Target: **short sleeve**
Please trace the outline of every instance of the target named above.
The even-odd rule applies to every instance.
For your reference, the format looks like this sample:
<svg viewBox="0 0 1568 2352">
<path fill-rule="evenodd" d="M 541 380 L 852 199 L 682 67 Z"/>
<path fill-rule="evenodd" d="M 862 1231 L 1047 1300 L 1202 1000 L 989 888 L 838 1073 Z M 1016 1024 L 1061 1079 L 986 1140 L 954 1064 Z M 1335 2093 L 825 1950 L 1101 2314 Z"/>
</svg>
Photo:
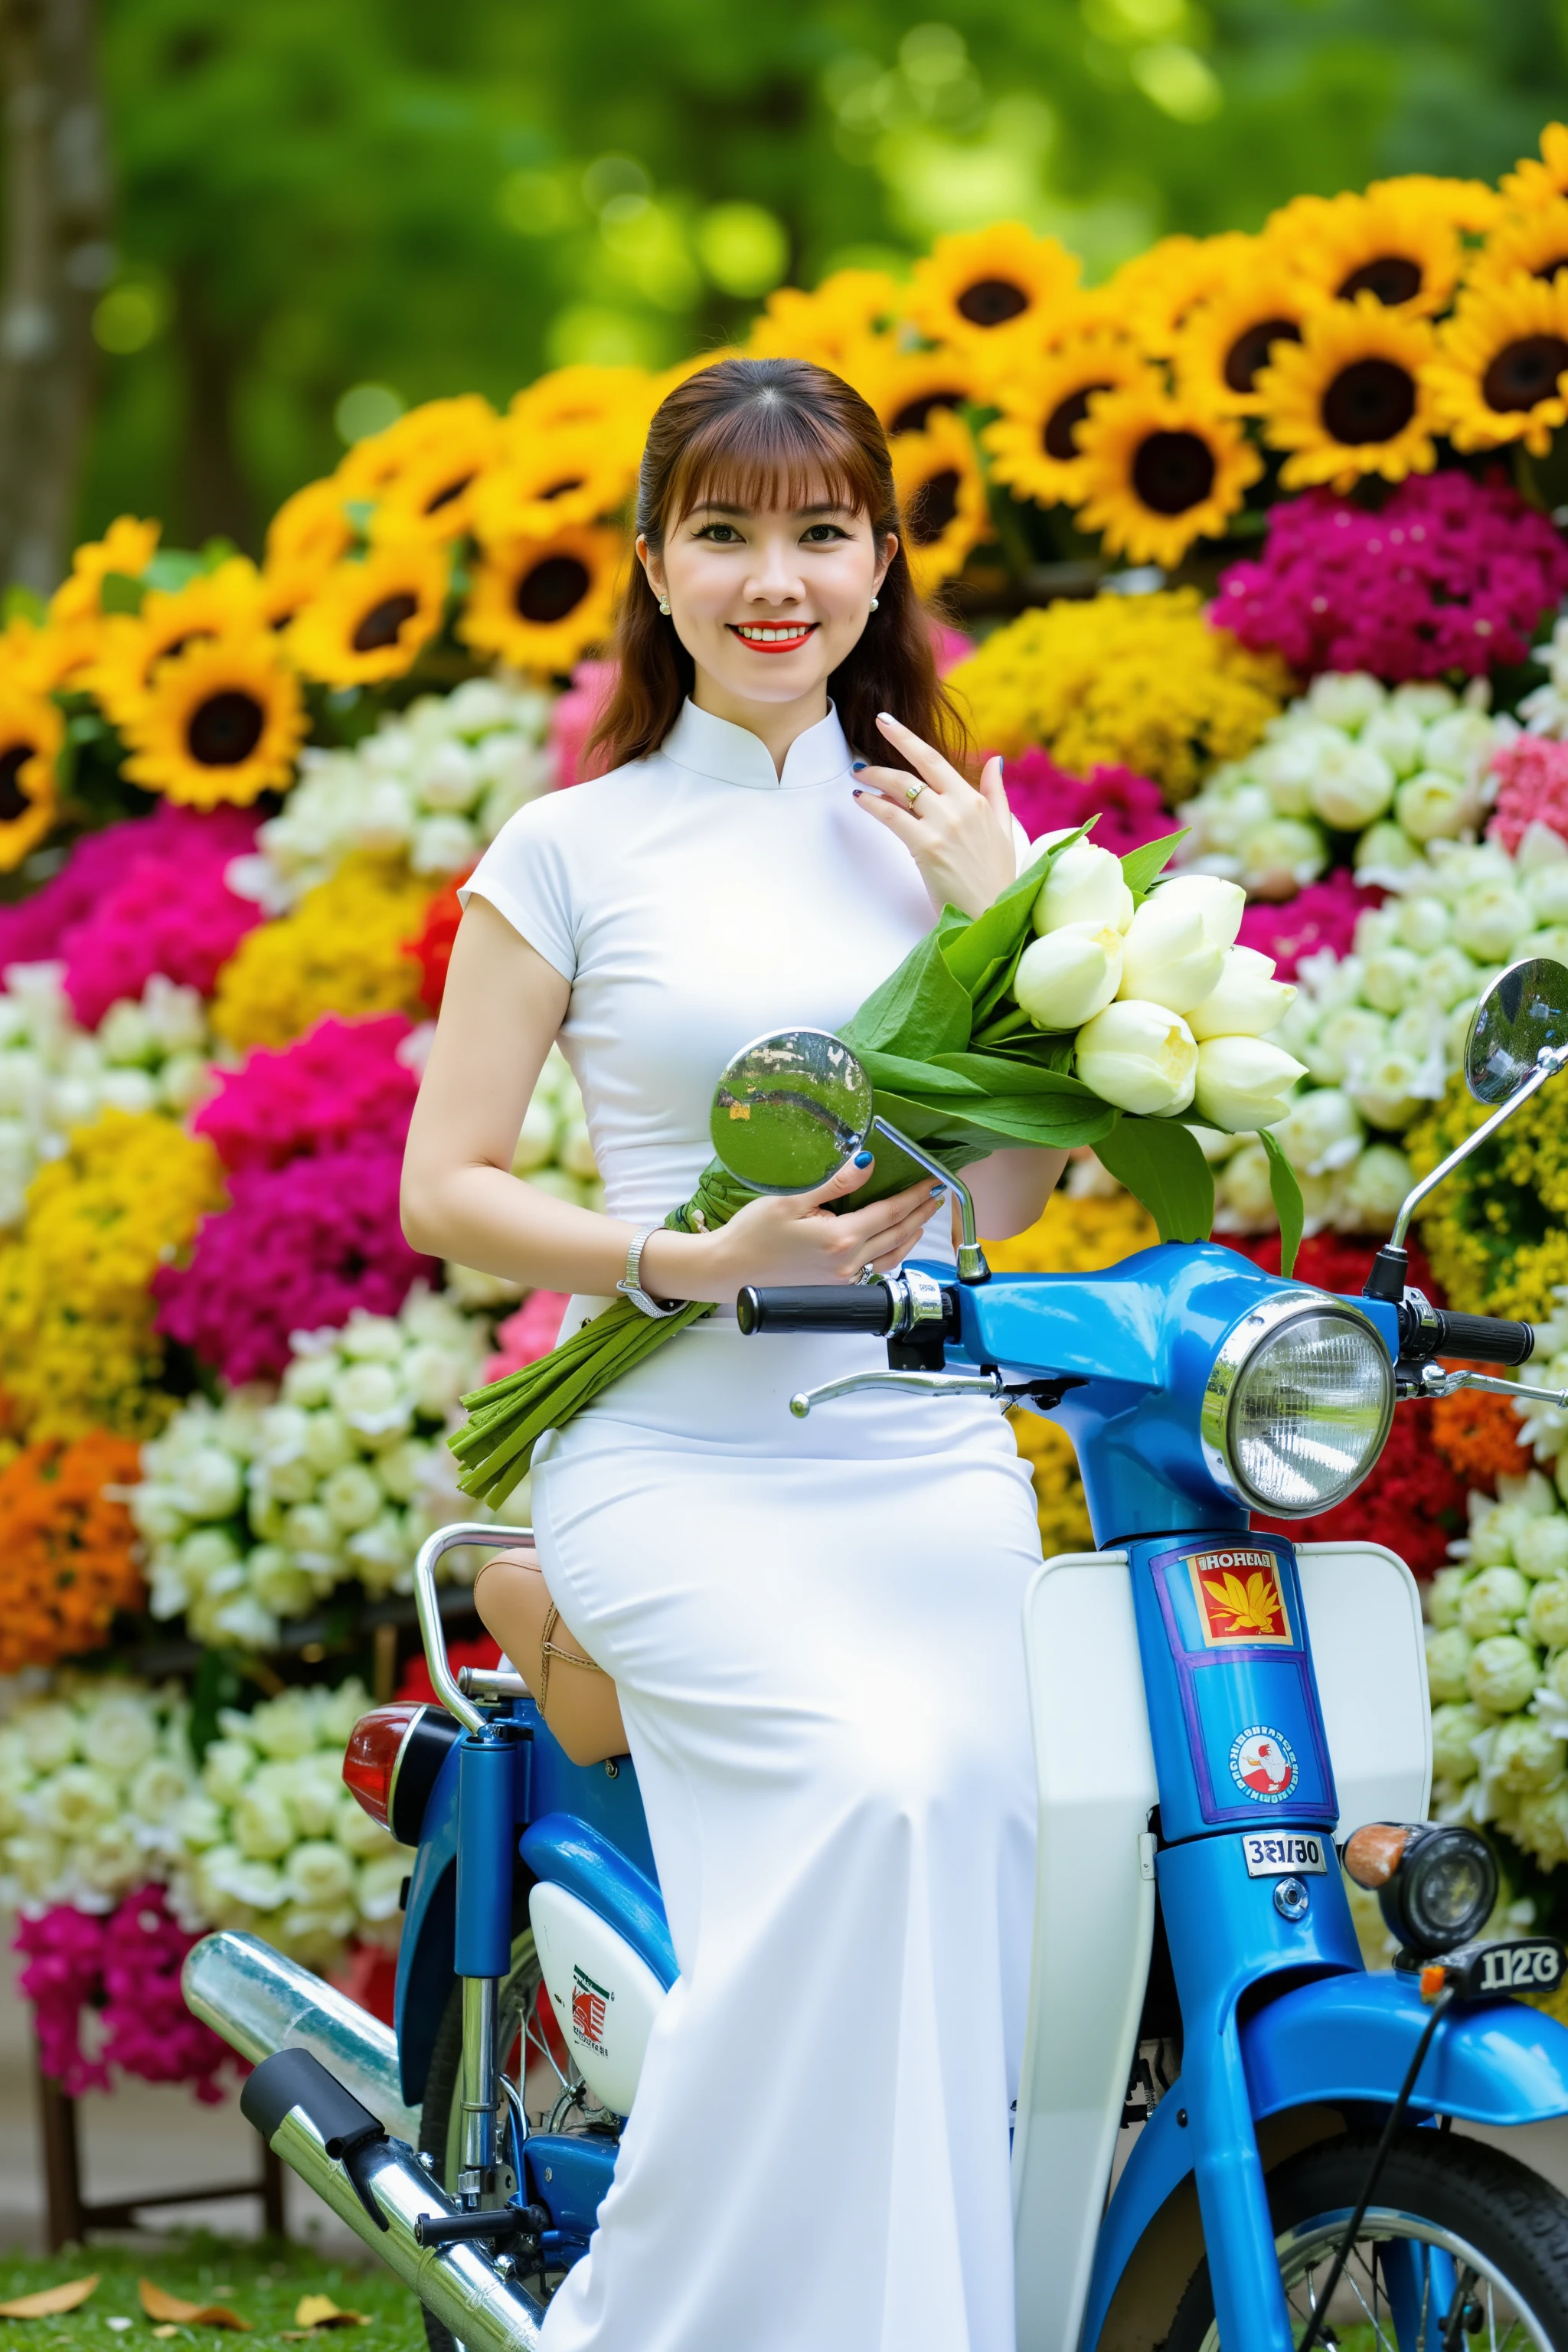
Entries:
<svg viewBox="0 0 1568 2352">
<path fill-rule="evenodd" d="M 572 879 L 572 860 L 554 822 L 553 793 L 525 806 L 507 822 L 458 895 L 464 908 L 475 893 L 488 900 L 525 940 L 570 983 L 576 978 L 578 916 Z"/>
</svg>

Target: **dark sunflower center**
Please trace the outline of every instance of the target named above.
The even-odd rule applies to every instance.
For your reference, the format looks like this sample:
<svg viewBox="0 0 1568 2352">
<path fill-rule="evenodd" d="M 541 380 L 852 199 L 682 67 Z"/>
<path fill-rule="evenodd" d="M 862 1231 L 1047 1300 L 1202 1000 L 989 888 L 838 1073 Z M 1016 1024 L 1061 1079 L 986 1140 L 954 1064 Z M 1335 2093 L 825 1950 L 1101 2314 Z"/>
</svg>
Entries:
<svg viewBox="0 0 1568 2352">
<path fill-rule="evenodd" d="M 1387 359 L 1370 357 L 1348 364 L 1330 382 L 1321 403 L 1322 425 L 1332 438 L 1350 446 L 1391 440 L 1409 424 L 1416 405 L 1416 386 L 1407 371 Z"/>
<path fill-rule="evenodd" d="M 1217 470 L 1212 450 L 1201 436 L 1192 432 L 1165 430 L 1150 434 L 1140 446 L 1131 468 L 1132 486 L 1141 501 L 1155 513 L 1170 516 L 1182 514 L 1209 497 Z"/>
<path fill-rule="evenodd" d="M 469 486 L 475 476 L 471 470 L 440 489 L 426 501 L 424 510 L 426 515 L 434 514 L 458 498 Z"/>
<path fill-rule="evenodd" d="M 569 477 L 557 481 L 539 492 L 540 501 L 552 501 L 583 487 L 583 477 Z"/>
<path fill-rule="evenodd" d="M 408 592 L 400 592 L 380 601 L 363 615 L 353 632 L 350 644 L 354 651 L 363 654 L 386 649 L 396 645 L 403 626 L 418 612 L 418 599 Z"/>
<path fill-rule="evenodd" d="M 581 603 L 592 585 L 589 569 L 575 556 L 557 555 L 545 558 L 520 576 L 513 593 L 514 608 L 526 622 L 547 625 L 563 619 Z"/>
<path fill-rule="evenodd" d="M 1533 270 L 1531 274 L 1535 279 L 1551 282 L 1560 271 L 1568 267 L 1568 252 L 1565 252 Z"/>
<path fill-rule="evenodd" d="M 186 743 L 191 757 L 202 766 L 231 766 L 239 764 L 254 751 L 262 736 L 266 711 L 255 696 L 244 690 L 229 688 L 203 699 L 194 709 L 186 726 Z"/>
<path fill-rule="evenodd" d="M 36 746 L 25 741 L 9 747 L 0 756 L 0 823 L 11 823 L 26 814 L 33 803 L 20 783 L 20 771 L 35 755 Z"/>
<path fill-rule="evenodd" d="M 1375 257 L 1349 275 L 1337 290 L 1339 299 L 1352 301 L 1360 291 L 1369 291 L 1384 306 L 1394 307 L 1414 299 L 1421 290 L 1424 278 L 1420 265 L 1406 256 L 1390 255 Z"/>
<path fill-rule="evenodd" d="M 909 536 L 916 546 L 928 546 L 938 541 L 955 517 L 961 481 L 956 468 L 945 468 L 928 477 L 915 490 L 905 511 Z"/>
<path fill-rule="evenodd" d="M 1497 412 L 1521 412 L 1555 394 L 1559 377 L 1568 369 L 1568 341 L 1552 335 L 1537 335 L 1512 341 L 1499 350 L 1482 376 L 1481 392 L 1488 405 Z"/>
<path fill-rule="evenodd" d="M 1029 306 L 1029 296 L 1014 282 L 996 278 L 979 280 L 963 289 L 957 299 L 956 307 L 960 314 L 970 323 L 984 329 L 994 328 L 1022 314 Z"/>
<path fill-rule="evenodd" d="M 1280 341 L 1300 342 L 1300 329 L 1291 319 L 1277 318 L 1264 320 L 1250 327 L 1238 336 L 1226 352 L 1222 373 L 1226 386 L 1233 392 L 1245 394 L 1252 392 L 1256 376 L 1268 361 L 1272 344 Z"/>
<path fill-rule="evenodd" d="M 925 394 L 907 403 L 897 411 L 889 422 L 889 433 L 893 436 L 924 430 L 932 414 L 939 409 L 957 410 L 966 394 L 960 389 L 939 389 Z"/>
<path fill-rule="evenodd" d="M 1077 430 L 1088 416 L 1089 401 L 1097 394 L 1112 388 L 1110 384 L 1098 383 L 1086 385 L 1058 404 L 1046 419 L 1041 435 L 1042 446 L 1046 454 L 1058 462 L 1068 462 L 1078 455 Z"/>
</svg>

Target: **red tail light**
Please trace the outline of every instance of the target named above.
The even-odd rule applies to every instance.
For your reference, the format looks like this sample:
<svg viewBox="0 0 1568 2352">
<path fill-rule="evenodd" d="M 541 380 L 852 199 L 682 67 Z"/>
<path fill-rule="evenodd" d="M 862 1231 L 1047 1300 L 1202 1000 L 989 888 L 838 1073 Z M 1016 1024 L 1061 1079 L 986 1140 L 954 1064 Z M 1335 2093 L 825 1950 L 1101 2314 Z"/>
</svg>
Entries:
<svg viewBox="0 0 1568 2352">
<path fill-rule="evenodd" d="M 364 1811 L 383 1827 L 390 1827 L 393 1797 L 398 1765 L 408 1736 L 426 1707 L 418 1703 L 400 1702 L 378 1707 L 358 1719 L 351 1736 L 342 1764 L 342 1779 Z"/>
</svg>

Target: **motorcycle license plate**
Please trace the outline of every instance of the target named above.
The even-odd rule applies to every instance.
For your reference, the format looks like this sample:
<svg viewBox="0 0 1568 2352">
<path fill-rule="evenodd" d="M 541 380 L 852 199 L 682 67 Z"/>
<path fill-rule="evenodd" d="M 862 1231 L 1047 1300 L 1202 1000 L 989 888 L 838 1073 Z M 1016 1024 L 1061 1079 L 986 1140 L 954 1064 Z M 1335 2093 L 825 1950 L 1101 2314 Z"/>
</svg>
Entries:
<svg viewBox="0 0 1568 2352">
<path fill-rule="evenodd" d="M 1299 1833 L 1247 1833 L 1242 1838 L 1247 1875 L 1254 1878 L 1301 1874 L 1326 1874 L 1325 1841 L 1318 1835 Z"/>
</svg>

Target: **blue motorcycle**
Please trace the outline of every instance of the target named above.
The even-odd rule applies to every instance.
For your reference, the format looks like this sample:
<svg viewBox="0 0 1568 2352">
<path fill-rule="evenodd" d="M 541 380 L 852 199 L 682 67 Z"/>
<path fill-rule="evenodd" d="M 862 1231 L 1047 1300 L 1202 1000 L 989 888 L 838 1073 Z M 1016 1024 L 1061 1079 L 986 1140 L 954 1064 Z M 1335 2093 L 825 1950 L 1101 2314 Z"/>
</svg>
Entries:
<svg viewBox="0 0 1568 2352">
<path fill-rule="evenodd" d="M 1041 1812 L 1030 2006 L 1012 2147 L 1020 2352 L 1278 2352 L 1351 2342 L 1414 2352 L 1568 2347 L 1568 2200 L 1513 2159 L 1451 2125 L 1510 2126 L 1568 2115 L 1568 2030 L 1519 1998 L 1563 1982 L 1564 1951 L 1550 1938 L 1484 1939 L 1499 1893 L 1495 1859 L 1474 1830 L 1426 1822 L 1432 1759 L 1419 1602 L 1408 1569 L 1377 1545 L 1301 1543 L 1250 1529 L 1250 1515 L 1307 1519 L 1347 1497 L 1376 1462 L 1398 1402 L 1470 1385 L 1544 1395 L 1441 1360 L 1527 1361 L 1531 1327 L 1438 1311 L 1408 1284 L 1405 1234 L 1418 1201 L 1568 1062 L 1568 971 L 1537 961 L 1502 973 L 1477 1011 L 1466 1074 L 1491 1116 L 1408 1200 L 1360 1299 L 1267 1276 L 1223 1246 L 1166 1244 L 1091 1276 L 990 1276 L 963 1183 L 957 1271 L 914 1265 L 865 1286 L 742 1292 L 744 1332 L 840 1332 L 887 1344 L 881 1360 L 791 1401 L 802 1416 L 869 1383 L 910 1395 L 974 1393 L 1055 1416 L 1076 1444 L 1099 1549 L 1044 1562 L 1024 1609 Z M 255 2063 L 241 2105 L 271 2146 L 420 2296 L 435 2351 L 527 2352 L 552 2287 L 588 2244 L 654 2019 L 677 1971 L 631 1759 L 573 1765 L 515 1674 L 449 1669 L 436 1599 L 436 1561 L 452 1545 L 518 1540 L 525 1530 L 463 1524 L 431 1538 L 416 1564 L 416 1601 L 437 1706 L 378 1707 L 357 1727 L 343 1774 L 362 1802 L 418 1853 L 407 1889 L 394 2032 L 250 1937 L 214 1934 L 186 1961 L 188 2004 Z M 837 1041 L 805 1030 L 758 1042 L 723 1074 L 724 1100 L 781 1122 L 781 1165 L 820 1182 L 874 1129 L 940 1176 L 919 1145 L 866 1115 L 870 1091 Z M 1392 1971 L 1366 1970 L 1345 1879 L 1374 1893 L 1399 1954 Z M 715 2129 L 745 2131 L 715 2100 Z"/>
</svg>

